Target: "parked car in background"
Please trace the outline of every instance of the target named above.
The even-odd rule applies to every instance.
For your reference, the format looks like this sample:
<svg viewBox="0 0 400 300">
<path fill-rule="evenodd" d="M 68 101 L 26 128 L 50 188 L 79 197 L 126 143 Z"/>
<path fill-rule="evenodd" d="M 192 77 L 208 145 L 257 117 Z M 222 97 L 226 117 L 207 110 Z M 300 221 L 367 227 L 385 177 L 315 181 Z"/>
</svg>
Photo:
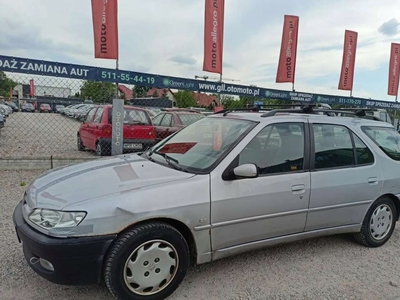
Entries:
<svg viewBox="0 0 400 300">
<path fill-rule="evenodd" d="M 69 105 L 65 107 L 60 109 L 59 111 L 61 115 L 66 115 L 67 111 L 77 105 L 78 104 L 73 104 Z"/>
<path fill-rule="evenodd" d="M 74 117 L 75 112 L 79 109 L 86 106 L 88 104 L 77 104 L 65 110 L 65 115 L 69 117 Z"/>
<path fill-rule="evenodd" d="M 112 121 L 112 105 L 100 105 L 92 108 L 88 113 L 84 121 L 79 128 L 77 135 L 77 144 L 78 150 L 82 151 L 86 148 L 96 151 L 96 154 L 100 156 L 111 155 Z M 145 150 L 155 144 L 156 140 L 155 130 L 149 114 L 145 109 L 129 106 L 124 106 L 123 129 L 123 139 L 122 143 L 124 152 L 136 152 Z"/>
<path fill-rule="evenodd" d="M 165 109 L 163 111 L 153 118 L 153 122 L 156 131 L 157 141 L 159 141 L 165 138 L 179 130 L 205 117 L 204 115 L 197 111 L 192 110 L 180 109 Z"/>
<path fill-rule="evenodd" d="M 21 112 L 29 112 L 33 113 L 35 112 L 35 108 L 32 103 L 23 103 L 21 107 Z"/>
<path fill-rule="evenodd" d="M 0 104 L 0 113 L 6 118 L 12 113 L 12 109 L 9 107 L 5 105 Z"/>
<path fill-rule="evenodd" d="M 0 128 L 3 128 L 5 124 L 5 118 L 0 112 Z"/>
<path fill-rule="evenodd" d="M 56 113 L 60 113 L 63 108 L 64 110 L 65 106 L 63 105 L 56 105 L 55 108 L 54 112 Z"/>
<path fill-rule="evenodd" d="M 50 105 L 46 103 L 42 103 L 41 105 L 40 103 L 39 110 L 40 113 L 45 112 L 49 113 L 52 112 L 51 106 Z"/>
<path fill-rule="evenodd" d="M 18 112 L 19 110 L 18 106 L 13 102 L 4 102 L 4 104 L 10 107 L 13 111 L 14 112 Z"/>
<path fill-rule="evenodd" d="M 90 109 L 94 107 L 93 103 L 88 105 L 86 105 L 76 110 L 75 110 L 74 114 L 74 118 L 82 122 L 85 118 L 87 114 L 90 110 Z"/>
</svg>

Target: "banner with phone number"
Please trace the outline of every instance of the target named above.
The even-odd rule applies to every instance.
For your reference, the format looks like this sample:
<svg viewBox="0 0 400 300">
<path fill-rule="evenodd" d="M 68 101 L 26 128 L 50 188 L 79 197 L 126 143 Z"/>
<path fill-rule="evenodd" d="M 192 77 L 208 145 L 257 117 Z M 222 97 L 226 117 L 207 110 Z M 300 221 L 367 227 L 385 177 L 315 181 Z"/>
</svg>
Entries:
<svg viewBox="0 0 400 300">
<path fill-rule="evenodd" d="M 161 88 L 165 88 L 196 91 L 208 93 L 217 93 L 268 99 L 272 99 L 311 103 L 324 103 L 332 105 L 344 105 L 375 108 L 392 109 L 400 109 L 400 102 L 384 101 L 360 98 L 298 92 L 279 90 L 217 82 L 204 81 L 192 79 L 160 75 L 147 73 L 127 71 L 89 66 L 64 63 L 49 61 L 38 60 L 0 55 L 0 71 L 25 74 L 68 78 L 109 82 L 132 85 L 138 85 Z"/>
</svg>

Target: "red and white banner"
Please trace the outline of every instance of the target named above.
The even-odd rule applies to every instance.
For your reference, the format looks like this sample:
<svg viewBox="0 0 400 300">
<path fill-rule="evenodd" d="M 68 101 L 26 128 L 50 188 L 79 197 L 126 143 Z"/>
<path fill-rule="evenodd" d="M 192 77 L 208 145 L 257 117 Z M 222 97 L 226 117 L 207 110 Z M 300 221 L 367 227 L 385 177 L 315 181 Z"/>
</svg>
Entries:
<svg viewBox="0 0 400 300">
<path fill-rule="evenodd" d="M 281 47 L 278 66 L 276 79 L 276 83 L 285 83 L 289 82 L 294 83 L 295 81 L 296 57 L 297 57 L 298 32 L 299 26 L 299 16 L 285 15 L 284 18 L 283 30 L 282 34 Z"/>
<path fill-rule="evenodd" d="M 341 72 L 338 87 L 339 90 L 353 90 L 353 84 L 354 74 L 356 55 L 357 45 L 358 33 L 350 30 L 345 30 L 345 34 L 344 43 L 342 63 Z"/>
<path fill-rule="evenodd" d="M 30 92 L 29 94 L 32 98 L 35 94 L 34 80 L 32 79 L 31 78 L 29 82 L 30 86 Z"/>
<path fill-rule="evenodd" d="M 118 9 L 117 0 L 91 0 L 92 8 L 92 16 L 94 35 L 95 54 L 95 58 L 112 59 L 118 60 L 119 55 L 118 42 Z"/>
<path fill-rule="evenodd" d="M 400 51 L 400 44 L 396 43 L 392 43 L 391 45 L 391 49 L 389 67 L 388 88 L 388 95 L 396 96 L 398 95 L 399 83 L 399 78 L 400 66 L 399 62 L 400 55 L 399 57 Z"/>
<path fill-rule="evenodd" d="M 223 56 L 223 46 L 224 24 L 224 10 L 225 0 L 205 0 L 205 14 L 204 37 L 204 50 L 203 71 L 222 74 Z"/>
</svg>

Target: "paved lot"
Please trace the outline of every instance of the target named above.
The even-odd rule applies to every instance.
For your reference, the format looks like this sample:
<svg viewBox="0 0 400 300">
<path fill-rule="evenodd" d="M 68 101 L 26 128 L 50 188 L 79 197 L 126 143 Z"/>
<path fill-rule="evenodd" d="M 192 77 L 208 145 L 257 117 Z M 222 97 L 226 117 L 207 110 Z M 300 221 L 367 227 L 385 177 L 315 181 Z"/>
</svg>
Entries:
<svg viewBox="0 0 400 300">
<path fill-rule="evenodd" d="M 309 240 L 242 255 L 192 269 L 179 289 L 169 299 L 173 300 L 188 299 L 192 300 L 203 299 L 297 299 L 355 299 L 370 300 L 397 299 L 400 295 L 400 226 L 386 245 L 377 249 L 370 249 L 360 246 L 347 236 L 340 236 Z M 25 187 L 20 185 L 28 183 L 41 172 L 35 171 L 3 171 L 0 176 L 0 227 L 2 231 L 0 238 L 0 300 L 17 299 L 41 300 L 46 299 L 91 299 L 102 300 L 113 299 L 104 285 L 98 285 L 86 287 L 71 287 L 52 284 L 37 276 L 28 266 L 23 257 L 21 246 L 17 241 L 12 224 L 12 213 L 16 204 L 22 196 Z"/>
<path fill-rule="evenodd" d="M 54 158 L 61 157 L 65 158 L 76 157 L 93 157 L 94 153 L 89 151 L 81 152 L 77 150 L 76 141 L 76 133 L 80 125 L 80 122 L 58 114 L 25 113 L 19 112 L 11 114 L 7 120 L 4 128 L 0 129 L 0 158 L 17 157 L 48 157 L 52 155 Z"/>
</svg>

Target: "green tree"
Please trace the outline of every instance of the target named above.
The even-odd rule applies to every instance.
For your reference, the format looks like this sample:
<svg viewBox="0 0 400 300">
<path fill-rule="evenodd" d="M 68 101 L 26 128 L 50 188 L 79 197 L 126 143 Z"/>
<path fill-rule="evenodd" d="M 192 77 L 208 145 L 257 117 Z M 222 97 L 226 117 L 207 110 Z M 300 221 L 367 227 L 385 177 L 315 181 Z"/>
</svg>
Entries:
<svg viewBox="0 0 400 300">
<path fill-rule="evenodd" d="M 116 92 L 116 88 L 115 84 L 108 82 L 89 81 L 85 81 L 80 91 L 81 98 L 85 99 L 89 99 L 93 100 L 93 102 L 101 103 L 102 102 L 111 102 L 112 100 L 115 96 Z"/>
<path fill-rule="evenodd" d="M 178 107 L 181 108 L 192 107 L 196 106 L 196 102 L 193 95 L 191 91 L 185 91 L 179 90 L 175 95 L 176 102 Z"/>
<path fill-rule="evenodd" d="M 15 81 L 7 77 L 5 73 L 1 71 L 0 72 L 0 96 L 9 97 L 10 93 L 10 89 L 12 89 L 19 84 Z"/>
<path fill-rule="evenodd" d="M 140 98 L 145 97 L 147 96 L 147 92 L 151 89 L 149 88 L 151 87 L 143 86 L 135 85 L 132 90 L 133 92 L 133 97 L 136 98 Z"/>
</svg>

